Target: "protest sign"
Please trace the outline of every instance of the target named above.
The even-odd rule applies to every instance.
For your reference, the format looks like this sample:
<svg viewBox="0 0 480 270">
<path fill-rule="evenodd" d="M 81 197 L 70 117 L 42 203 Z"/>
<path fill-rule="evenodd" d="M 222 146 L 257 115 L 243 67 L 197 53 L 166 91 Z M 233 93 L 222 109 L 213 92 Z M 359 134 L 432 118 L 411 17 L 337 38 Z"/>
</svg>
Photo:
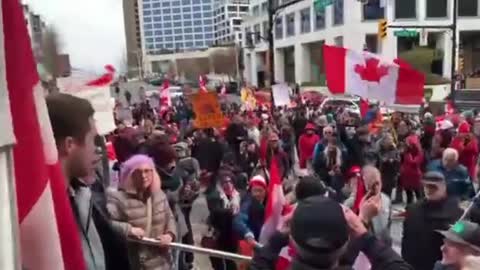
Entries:
<svg viewBox="0 0 480 270">
<path fill-rule="evenodd" d="M 61 92 L 69 94 L 89 100 L 95 111 L 94 117 L 96 124 L 98 134 L 105 135 L 113 131 L 116 127 L 113 114 L 113 111 L 115 107 L 115 102 L 110 93 L 110 85 L 89 87 L 81 84 L 83 82 L 79 81 L 69 80 L 69 78 L 62 78 L 62 80 L 58 80 L 57 83 L 58 87 Z"/>
<path fill-rule="evenodd" d="M 289 85 L 283 84 L 277 84 L 272 86 L 273 98 L 273 99 L 275 106 L 288 106 L 291 104 L 290 95 L 290 87 L 287 86 Z"/>
<path fill-rule="evenodd" d="M 191 100 L 196 117 L 195 120 L 195 127 L 200 128 L 206 128 L 219 127 L 223 126 L 224 118 L 218 99 L 216 92 L 208 92 L 206 93 L 199 93 L 191 95 Z"/>
</svg>

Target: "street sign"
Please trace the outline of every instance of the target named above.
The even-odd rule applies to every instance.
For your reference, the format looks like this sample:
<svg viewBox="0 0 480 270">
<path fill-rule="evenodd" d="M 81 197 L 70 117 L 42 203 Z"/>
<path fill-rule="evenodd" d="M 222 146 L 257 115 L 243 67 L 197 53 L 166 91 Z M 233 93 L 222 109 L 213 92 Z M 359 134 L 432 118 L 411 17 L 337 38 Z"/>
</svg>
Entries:
<svg viewBox="0 0 480 270">
<path fill-rule="evenodd" d="M 399 31 L 394 31 L 394 35 L 398 37 L 415 37 L 419 36 L 419 32 L 415 30 L 397 30 Z"/>
<path fill-rule="evenodd" d="M 320 11 L 326 10 L 325 9 L 326 7 L 333 4 L 335 0 L 314 0 L 314 6 L 315 10 Z"/>
</svg>

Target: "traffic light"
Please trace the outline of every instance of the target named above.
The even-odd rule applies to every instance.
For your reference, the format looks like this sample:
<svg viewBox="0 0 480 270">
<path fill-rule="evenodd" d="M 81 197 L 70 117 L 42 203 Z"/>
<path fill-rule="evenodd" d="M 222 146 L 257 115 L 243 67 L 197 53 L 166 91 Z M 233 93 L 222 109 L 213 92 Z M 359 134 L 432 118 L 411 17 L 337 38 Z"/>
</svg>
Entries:
<svg viewBox="0 0 480 270">
<path fill-rule="evenodd" d="M 383 19 L 380 19 L 378 22 L 378 36 L 379 40 L 384 40 L 387 36 L 388 25 L 387 20 Z"/>
</svg>

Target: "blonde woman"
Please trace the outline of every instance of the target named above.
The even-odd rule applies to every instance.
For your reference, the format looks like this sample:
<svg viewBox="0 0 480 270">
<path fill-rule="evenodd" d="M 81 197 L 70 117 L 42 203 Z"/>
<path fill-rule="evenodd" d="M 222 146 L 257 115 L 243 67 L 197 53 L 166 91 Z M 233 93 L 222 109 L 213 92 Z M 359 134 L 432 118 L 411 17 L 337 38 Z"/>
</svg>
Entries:
<svg viewBox="0 0 480 270">
<path fill-rule="evenodd" d="M 176 239 L 176 226 L 174 217 L 169 206 L 167 198 L 161 189 L 161 181 L 156 171 L 152 159 L 144 155 L 135 155 L 122 164 L 120 175 L 120 185 L 118 191 L 109 192 L 107 206 L 116 227 L 119 228 L 125 237 L 141 238 L 146 237 L 158 239 L 161 243 L 161 247 L 155 246 L 149 246 L 133 242 L 129 242 L 129 258 L 132 270 L 164 270 L 171 269 L 172 265 L 171 255 L 167 247 L 167 245 Z"/>
</svg>

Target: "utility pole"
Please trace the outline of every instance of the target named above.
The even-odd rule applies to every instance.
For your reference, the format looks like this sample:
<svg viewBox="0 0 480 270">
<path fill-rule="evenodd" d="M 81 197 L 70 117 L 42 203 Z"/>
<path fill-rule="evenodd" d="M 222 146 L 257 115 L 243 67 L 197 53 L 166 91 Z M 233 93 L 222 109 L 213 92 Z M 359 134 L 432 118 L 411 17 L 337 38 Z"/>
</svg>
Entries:
<svg viewBox="0 0 480 270">
<path fill-rule="evenodd" d="M 269 70 L 270 86 L 273 86 L 275 83 L 275 75 L 274 70 L 275 72 L 274 57 L 274 17 L 276 13 L 276 11 L 274 5 L 273 0 L 268 0 L 268 30 L 269 28 L 267 40 L 268 40 L 268 52 L 269 66 Z M 273 98 L 273 94 L 272 92 L 272 96 Z"/>
<path fill-rule="evenodd" d="M 453 12 L 452 19 L 453 17 L 451 29 L 452 29 L 453 34 L 452 32 L 452 42 L 451 63 L 451 97 L 453 103 L 455 99 L 456 77 L 455 75 L 456 71 L 457 49 L 458 46 L 457 41 L 457 20 L 458 0 L 453 0 Z"/>
</svg>

